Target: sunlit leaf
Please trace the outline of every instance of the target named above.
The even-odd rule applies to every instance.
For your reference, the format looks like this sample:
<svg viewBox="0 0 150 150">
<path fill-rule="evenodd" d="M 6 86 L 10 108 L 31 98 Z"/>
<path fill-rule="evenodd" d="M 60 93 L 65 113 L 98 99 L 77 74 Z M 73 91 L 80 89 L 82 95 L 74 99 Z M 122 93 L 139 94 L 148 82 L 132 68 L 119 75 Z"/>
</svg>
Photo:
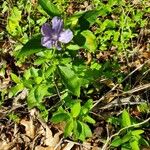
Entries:
<svg viewBox="0 0 150 150">
<path fill-rule="evenodd" d="M 72 106 L 71 111 L 72 117 L 76 118 L 76 116 L 77 118 L 80 112 L 81 108 L 80 102 L 77 102 Z"/>
<path fill-rule="evenodd" d="M 65 127 L 64 134 L 65 137 L 70 136 L 73 130 L 74 126 L 74 122 L 72 118 L 68 121 L 67 122 L 67 123 Z"/>
<path fill-rule="evenodd" d="M 121 124 L 122 122 L 122 127 L 126 127 L 131 125 L 131 122 L 129 113 L 124 109 L 122 113 L 122 117 Z"/>
<path fill-rule="evenodd" d="M 77 44 L 82 47 L 86 49 L 90 52 L 95 52 L 97 48 L 96 36 L 89 30 L 85 30 L 80 33 L 76 35 L 74 39 Z"/>
<path fill-rule="evenodd" d="M 79 78 L 78 77 L 75 73 L 71 68 L 68 67 L 70 66 L 60 66 L 58 67 L 60 75 L 60 76 L 64 84 L 67 88 L 68 90 L 72 92 L 72 94 L 76 95 L 77 96 L 81 95 L 80 94 L 81 79 Z"/>
<path fill-rule="evenodd" d="M 71 117 L 66 113 L 57 113 L 53 115 L 51 119 L 52 122 L 57 123 L 64 121 L 66 121 Z"/>
<path fill-rule="evenodd" d="M 28 41 L 23 47 L 19 53 L 17 57 L 20 58 L 29 56 L 33 54 L 41 51 L 46 50 L 46 48 L 44 48 L 41 44 L 41 35 L 37 35 L 35 36 Z"/>
<path fill-rule="evenodd" d="M 51 16 L 59 16 L 61 13 L 55 5 L 49 0 L 38 0 L 39 3 L 45 12 L 47 12 L 47 14 L 49 14 Z"/>
</svg>

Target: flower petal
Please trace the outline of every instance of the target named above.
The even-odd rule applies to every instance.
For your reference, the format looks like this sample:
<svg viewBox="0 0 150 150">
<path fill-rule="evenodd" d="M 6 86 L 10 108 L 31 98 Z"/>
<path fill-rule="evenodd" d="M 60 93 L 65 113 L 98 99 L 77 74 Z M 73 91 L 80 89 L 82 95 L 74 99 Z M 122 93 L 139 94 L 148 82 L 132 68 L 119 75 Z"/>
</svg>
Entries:
<svg viewBox="0 0 150 150">
<path fill-rule="evenodd" d="M 44 24 L 43 24 L 41 28 L 41 32 L 43 36 L 51 36 L 52 32 L 52 30 L 50 24 L 46 23 Z"/>
<path fill-rule="evenodd" d="M 60 33 L 59 39 L 58 40 L 63 43 L 67 43 L 71 41 L 73 37 L 73 34 L 71 30 L 69 29 L 66 30 Z"/>
<path fill-rule="evenodd" d="M 51 37 L 42 37 L 41 42 L 42 46 L 49 48 L 52 48 L 53 44 L 53 41 L 49 38 Z"/>
<path fill-rule="evenodd" d="M 55 33 L 59 34 L 63 29 L 63 20 L 56 16 L 54 18 L 53 16 L 52 23 L 52 29 L 53 29 Z"/>
</svg>

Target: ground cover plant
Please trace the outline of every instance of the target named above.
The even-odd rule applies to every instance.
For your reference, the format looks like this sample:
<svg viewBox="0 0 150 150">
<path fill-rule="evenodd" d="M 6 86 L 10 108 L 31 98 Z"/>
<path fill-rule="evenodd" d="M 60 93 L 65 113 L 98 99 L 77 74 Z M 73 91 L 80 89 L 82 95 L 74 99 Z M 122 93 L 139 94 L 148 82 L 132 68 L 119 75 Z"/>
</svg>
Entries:
<svg viewBox="0 0 150 150">
<path fill-rule="evenodd" d="M 63 149 L 65 150 L 76 149 L 129 150 L 145 150 L 150 148 L 150 68 L 150 0 L 94 0 L 90 1 L 80 0 L 10 0 L 0 1 L 0 40 L 0 108 L 0 141 L 1 145 L 0 150 L 7 150 L 11 149 L 16 150 L 29 149 L 42 150 Z"/>
</svg>

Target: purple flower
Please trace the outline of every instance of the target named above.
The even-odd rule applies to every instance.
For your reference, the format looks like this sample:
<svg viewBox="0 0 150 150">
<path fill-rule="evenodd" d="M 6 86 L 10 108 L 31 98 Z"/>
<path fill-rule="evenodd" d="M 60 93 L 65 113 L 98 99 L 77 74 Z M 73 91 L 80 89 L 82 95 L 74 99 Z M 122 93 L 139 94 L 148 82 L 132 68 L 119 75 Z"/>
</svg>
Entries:
<svg viewBox="0 0 150 150">
<path fill-rule="evenodd" d="M 73 36 L 73 34 L 71 30 L 69 29 L 63 29 L 63 20 L 56 16 L 52 19 L 52 25 L 51 25 L 47 23 L 43 24 L 41 30 L 41 32 L 43 36 L 41 40 L 42 47 L 43 46 L 48 48 L 52 48 L 55 47 L 59 50 L 61 50 L 61 43 L 68 43 L 72 40 Z"/>
</svg>

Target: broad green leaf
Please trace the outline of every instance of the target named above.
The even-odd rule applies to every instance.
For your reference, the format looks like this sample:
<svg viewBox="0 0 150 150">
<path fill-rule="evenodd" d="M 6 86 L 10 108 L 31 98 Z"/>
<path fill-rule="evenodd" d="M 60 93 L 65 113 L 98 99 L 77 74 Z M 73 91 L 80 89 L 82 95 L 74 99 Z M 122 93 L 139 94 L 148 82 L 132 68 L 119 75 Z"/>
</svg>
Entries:
<svg viewBox="0 0 150 150">
<path fill-rule="evenodd" d="M 42 103 L 44 96 L 48 95 L 48 91 L 46 90 L 48 90 L 48 86 L 45 84 L 41 84 L 37 86 L 35 90 L 35 94 L 34 94 L 36 99 L 38 103 Z"/>
<path fill-rule="evenodd" d="M 35 81 L 36 84 L 40 84 L 43 80 L 43 78 L 41 77 L 37 77 L 36 76 Z"/>
<path fill-rule="evenodd" d="M 35 97 L 35 88 L 32 88 L 29 92 L 28 96 L 27 97 L 27 101 L 29 108 L 32 108 L 39 105 L 39 104 Z"/>
<path fill-rule="evenodd" d="M 67 121 L 67 123 L 65 127 L 64 134 L 65 137 L 70 136 L 73 130 L 74 126 L 74 122 L 72 118 L 71 119 Z"/>
<path fill-rule="evenodd" d="M 90 109 L 88 110 L 92 109 L 93 105 L 93 101 L 94 100 L 90 99 L 84 104 L 84 107 Z"/>
<path fill-rule="evenodd" d="M 77 102 L 72 106 L 71 111 L 72 117 L 74 118 L 78 117 L 79 113 L 80 113 L 81 107 L 80 102 Z"/>
<path fill-rule="evenodd" d="M 92 134 L 91 130 L 88 125 L 82 122 L 79 121 L 77 122 L 79 127 L 78 126 L 78 131 L 80 128 L 80 132 L 78 133 L 80 133 L 79 138 L 81 141 L 85 141 L 85 138 L 93 136 L 92 135 Z"/>
<path fill-rule="evenodd" d="M 130 146 L 132 147 L 132 150 L 140 150 L 138 141 L 135 140 L 130 142 Z"/>
<path fill-rule="evenodd" d="M 82 122 L 84 131 L 85 133 L 85 137 L 87 138 L 88 137 L 92 137 L 92 133 L 91 130 L 88 125 Z"/>
<path fill-rule="evenodd" d="M 122 144 L 122 140 L 121 140 L 120 136 L 119 136 L 115 137 L 115 139 L 111 142 L 111 146 L 116 147 L 120 146 Z"/>
<path fill-rule="evenodd" d="M 78 121 L 77 122 L 79 135 L 78 139 L 82 140 L 80 141 L 85 141 L 85 137 L 86 139 L 84 129 L 82 122 Z"/>
<path fill-rule="evenodd" d="M 132 137 L 132 136 L 131 132 L 128 132 L 127 134 L 122 137 L 122 144 L 128 142 Z"/>
<path fill-rule="evenodd" d="M 93 103 L 92 99 L 90 99 L 83 105 L 85 106 L 83 106 L 81 111 L 83 112 L 81 113 L 85 115 L 86 114 L 92 109 Z"/>
<path fill-rule="evenodd" d="M 91 11 L 87 11 L 79 18 L 79 22 L 81 29 L 87 29 L 96 22 L 96 20 L 100 13 L 99 14 L 99 10 L 89 10 Z"/>
<path fill-rule="evenodd" d="M 26 88 L 32 89 L 34 85 L 34 81 L 30 79 L 27 79 L 23 80 L 23 83 Z"/>
<path fill-rule="evenodd" d="M 11 97 L 18 94 L 18 92 L 21 92 L 24 88 L 24 87 L 23 83 L 20 83 L 10 89 L 9 97 Z"/>
<path fill-rule="evenodd" d="M 27 80 L 31 77 L 31 73 L 29 68 L 27 71 L 26 69 L 23 75 L 23 77 Z"/>
<path fill-rule="evenodd" d="M 75 36 L 74 40 L 76 43 L 77 44 L 82 47 L 86 49 L 90 52 L 95 52 L 97 48 L 96 36 L 89 30 L 85 30 Z"/>
<path fill-rule="evenodd" d="M 41 51 L 46 50 L 46 48 L 44 48 L 41 44 L 41 35 L 37 35 L 35 36 L 28 41 L 23 47 L 19 53 L 17 57 L 20 58 L 29 56 L 33 54 Z"/>
<path fill-rule="evenodd" d="M 121 145 L 121 150 L 131 150 L 131 148 L 129 144 L 130 143 L 126 143 Z"/>
<path fill-rule="evenodd" d="M 75 45 L 71 44 L 66 47 L 66 48 L 70 50 L 79 50 L 81 47 L 79 45 Z"/>
<path fill-rule="evenodd" d="M 33 67 L 31 67 L 30 70 L 31 76 L 35 78 L 39 76 L 39 69 L 37 69 Z"/>
<path fill-rule="evenodd" d="M 87 117 L 86 115 L 83 119 L 84 121 L 89 123 L 94 124 L 96 123 L 94 119 L 87 115 Z"/>
<path fill-rule="evenodd" d="M 131 125 L 131 122 L 129 113 L 124 109 L 122 113 L 122 117 L 121 124 L 122 122 L 122 127 L 126 127 Z"/>
<path fill-rule="evenodd" d="M 134 134 L 134 136 L 137 135 L 144 133 L 144 131 L 142 130 L 135 130 L 131 132 L 133 136 Z"/>
<path fill-rule="evenodd" d="M 80 96 L 80 92 L 81 80 L 69 66 L 60 66 L 58 67 L 60 75 L 60 76 L 64 84 L 68 90 L 72 92 L 72 94 L 77 95 L 75 96 Z"/>
<path fill-rule="evenodd" d="M 66 113 L 57 113 L 53 115 L 51 119 L 52 122 L 57 123 L 64 121 L 66 121 L 71 117 Z"/>
<path fill-rule="evenodd" d="M 11 77 L 14 82 L 16 83 L 20 83 L 21 81 L 19 77 L 13 73 L 11 73 Z"/>
<path fill-rule="evenodd" d="M 78 130 L 78 127 L 77 120 L 74 120 L 74 124 L 73 133 L 74 140 L 78 140 L 79 136 L 81 132 Z"/>
<path fill-rule="evenodd" d="M 53 17 L 54 16 L 59 16 L 61 13 L 55 5 L 49 0 L 38 0 L 39 3 L 45 12 L 48 12 L 46 13 Z"/>
<path fill-rule="evenodd" d="M 44 74 L 46 78 L 49 78 L 51 74 L 55 72 L 56 66 L 54 65 L 52 65 L 48 67 Z"/>
</svg>

